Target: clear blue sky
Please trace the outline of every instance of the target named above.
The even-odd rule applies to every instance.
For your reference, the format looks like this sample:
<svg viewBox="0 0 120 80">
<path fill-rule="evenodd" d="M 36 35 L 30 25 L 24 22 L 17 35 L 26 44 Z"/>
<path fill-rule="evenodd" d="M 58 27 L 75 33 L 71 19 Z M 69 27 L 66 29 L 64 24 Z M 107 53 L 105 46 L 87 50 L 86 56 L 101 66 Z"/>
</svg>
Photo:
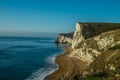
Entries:
<svg viewBox="0 0 120 80">
<path fill-rule="evenodd" d="M 66 32 L 73 31 L 75 27 L 75 23 L 78 22 L 120 22 L 120 0 L 0 0 L 0 32 L 54 32 L 52 33 Z"/>
</svg>

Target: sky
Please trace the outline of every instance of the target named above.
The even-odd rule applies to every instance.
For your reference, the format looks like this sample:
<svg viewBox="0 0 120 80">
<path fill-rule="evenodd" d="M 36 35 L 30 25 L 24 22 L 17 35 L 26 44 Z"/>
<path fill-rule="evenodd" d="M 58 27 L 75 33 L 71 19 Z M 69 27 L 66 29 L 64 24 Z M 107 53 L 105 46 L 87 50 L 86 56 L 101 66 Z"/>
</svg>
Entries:
<svg viewBox="0 0 120 80">
<path fill-rule="evenodd" d="M 40 33 L 44 32 L 51 33 L 64 33 L 74 31 L 76 22 L 110 22 L 119 23 L 120 21 L 120 0 L 0 0 L 0 33 L 8 33 L 9 35 L 10 31 L 12 33 L 24 33 L 28 32 L 35 33 L 33 32 Z"/>
</svg>

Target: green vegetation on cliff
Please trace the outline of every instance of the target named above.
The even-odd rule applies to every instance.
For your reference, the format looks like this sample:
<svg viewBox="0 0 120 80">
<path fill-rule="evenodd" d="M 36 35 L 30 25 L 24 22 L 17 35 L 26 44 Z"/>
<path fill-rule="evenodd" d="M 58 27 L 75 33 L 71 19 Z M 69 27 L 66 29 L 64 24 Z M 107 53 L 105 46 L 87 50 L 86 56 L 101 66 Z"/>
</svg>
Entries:
<svg viewBox="0 0 120 80">
<path fill-rule="evenodd" d="M 73 49 L 66 54 L 62 55 L 62 57 L 58 57 L 56 60 L 58 61 L 59 69 L 51 75 L 50 76 L 48 80 L 87 80 L 120 80 L 120 24 L 112 23 L 77 23 L 76 25 L 76 29 L 72 35 L 73 38 L 69 39 L 68 40 L 68 36 L 59 35 L 57 39 L 57 41 L 62 42 L 60 43 L 67 42 L 68 42 L 72 44 L 71 48 Z"/>
<path fill-rule="evenodd" d="M 82 74 L 78 76 L 79 75 L 74 75 L 74 77 L 70 80 L 120 80 L 120 30 L 118 29 L 119 30 L 114 30 L 106 32 L 94 37 L 87 39 L 84 41 L 78 44 L 75 49 L 79 49 L 83 47 L 87 48 L 84 50 L 88 49 L 88 51 L 86 51 L 94 57 L 94 58 L 93 62 L 89 64 L 85 70 L 84 70 Z M 96 57 L 94 52 L 93 54 L 92 51 L 92 49 L 95 49 L 99 51 L 101 54 L 97 56 Z M 91 49 L 89 48 L 93 48 Z"/>
</svg>

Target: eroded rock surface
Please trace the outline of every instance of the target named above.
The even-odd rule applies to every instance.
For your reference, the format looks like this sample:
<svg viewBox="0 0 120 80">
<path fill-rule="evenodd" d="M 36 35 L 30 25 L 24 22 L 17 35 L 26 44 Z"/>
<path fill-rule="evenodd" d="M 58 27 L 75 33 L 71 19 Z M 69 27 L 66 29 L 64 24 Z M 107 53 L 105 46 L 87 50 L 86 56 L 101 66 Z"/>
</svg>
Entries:
<svg viewBox="0 0 120 80">
<path fill-rule="evenodd" d="M 105 32 L 113 30 L 120 29 L 120 24 L 106 23 L 76 23 L 76 30 L 74 31 L 72 44 L 72 48 L 74 49 L 76 45 L 89 38 L 93 37 L 102 33 Z"/>
<path fill-rule="evenodd" d="M 58 43 L 72 43 L 73 37 L 73 32 L 69 33 L 61 34 L 60 33 L 57 37 L 55 42 Z"/>
<path fill-rule="evenodd" d="M 118 45 L 120 40 L 120 29 L 116 30 L 115 30 L 103 33 L 99 35 L 92 38 L 87 39 L 84 41 L 76 45 L 76 49 L 75 47 L 74 51 L 72 51 L 69 55 L 70 57 L 74 57 L 84 61 L 87 62 L 88 62 L 88 64 L 92 63 L 95 59 L 95 57 L 97 57 L 105 51 L 107 50 L 114 45 Z"/>
<path fill-rule="evenodd" d="M 63 56 L 56 59 L 58 61 L 59 69 L 51 75 L 49 76 L 51 76 L 49 80 L 88 80 L 120 80 L 120 24 L 110 23 L 76 23 L 76 29 L 74 32 L 74 33 L 67 35 L 69 34 L 59 34 L 56 40 L 57 43 L 70 43 L 72 44 L 70 48 L 71 50 L 66 53 L 60 56 Z M 60 60 L 57 59 L 61 58 L 60 59 Z"/>
</svg>

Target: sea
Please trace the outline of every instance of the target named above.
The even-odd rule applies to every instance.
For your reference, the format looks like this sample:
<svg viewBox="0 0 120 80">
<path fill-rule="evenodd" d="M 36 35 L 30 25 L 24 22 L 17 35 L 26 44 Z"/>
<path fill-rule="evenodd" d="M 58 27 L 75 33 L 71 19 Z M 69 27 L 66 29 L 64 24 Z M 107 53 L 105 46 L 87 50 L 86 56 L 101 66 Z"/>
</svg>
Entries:
<svg viewBox="0 0 120 80">
<path fill-rule="evenodd" d="M 64 50 L 64 46 L 58 46 L 58 45 L 54 43 L 55 38 L 44 38 L 26 37 L 7 37 L 1 36 L 0 39 L 0 80 L 42 80 L 48 75 L 54 72 L 57 68 L 57 64 L 55 64 L 55 57 L 58 55 L 63 54 Z"/>
</svg>

